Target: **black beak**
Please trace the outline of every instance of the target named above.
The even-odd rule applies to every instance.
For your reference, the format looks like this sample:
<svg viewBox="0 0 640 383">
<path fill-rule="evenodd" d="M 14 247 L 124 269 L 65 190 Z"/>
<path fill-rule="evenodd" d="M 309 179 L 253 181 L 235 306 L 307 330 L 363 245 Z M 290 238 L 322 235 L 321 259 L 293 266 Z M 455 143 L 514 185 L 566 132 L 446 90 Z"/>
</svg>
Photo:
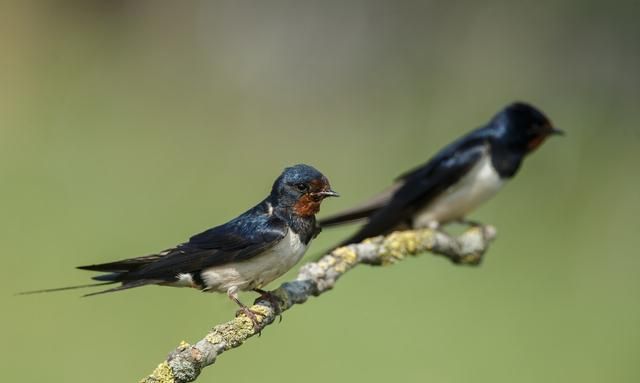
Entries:
<svg viewBox="0 0 640 383">
<path fill-rule="evenodd" d="M 562 136 L 566 135 L 565 131 L 559 129 L 553 128 L 551 130 L 551 134 L 554 135 L 558 135 Z"/>
<path fill-rule="evenodd" d="M 340 195 L 336 192 L 330 189 L 329 190 L 321 191 L 316 194 L 323 196 L 324 197 L 339 197 Z"/>
</svg>

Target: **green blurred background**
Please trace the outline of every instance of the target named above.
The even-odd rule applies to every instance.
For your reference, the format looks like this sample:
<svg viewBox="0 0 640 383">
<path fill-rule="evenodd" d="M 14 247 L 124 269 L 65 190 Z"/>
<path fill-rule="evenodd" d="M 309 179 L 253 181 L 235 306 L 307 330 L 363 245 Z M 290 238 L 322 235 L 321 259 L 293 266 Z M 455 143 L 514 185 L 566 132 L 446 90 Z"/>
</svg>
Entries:
<svg viewBox="0 0 640 383">
<path fill-rule="evenodd" d="M 205 370 L 198 381 L 271 382 L 281 381 L 522 382 L 640 382 L 639 175 L 640 119 L 640 4 L 636 1 L 447 2 L 301 1 L 116 1 L 1 2 L 0 9 L 0 222 L 2 309 L 0 362 L 3 382 L 134 382 L 152 370 L 180 340 L 196 341 L 213 325 L 231 318 L 236 308 L 225 296 L 202 294 L 186 289 L 151 287 L 87 299 L 78 298 L 82 291 L 15 297 L 17 291 L 86 283 L 90 275 L 73 266 L 147 254 L 184 241 L 189 235 L 232 218 L 265 196 L 282 167 L 303 161 L 324 171 L 343 198 L 325 201 L 323 215 L 351 205 L 386 187 L 396 175 L 424 161 L 450 140 L 488 120 L 500 108 L 514 99 L 529 101 L 543 109 L 569 136 L 549 141 L 526 161 L 518 178 L 471 218 L 494 224 L 500 233 L 481 268 L 456 267 L 440 257 L 421 256 L 389 268 L 361 267 L 349 273 L 332 292 L 285 313 L 284 320 Z M 307 260 L 348 233 L 354 227 L 324 232 L 308 253 Z"/>
</svg>

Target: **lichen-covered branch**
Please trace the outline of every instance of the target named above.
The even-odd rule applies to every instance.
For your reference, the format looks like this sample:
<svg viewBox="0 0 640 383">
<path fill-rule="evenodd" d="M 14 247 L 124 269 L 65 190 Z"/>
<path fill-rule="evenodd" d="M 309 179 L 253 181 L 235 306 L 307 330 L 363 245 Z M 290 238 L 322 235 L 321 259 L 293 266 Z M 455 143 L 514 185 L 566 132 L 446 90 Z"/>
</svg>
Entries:
<svg viewBox="0 0 640 383">
<path fill-rule="evenodd" d="M 382 265 L 392 264 L 409 256 L 428 251 L 434 254 L 446 257 L 456 264 L 476 265 L 480 263 L 487 248 L 496 235 L 495 229 L 490 226 L 479 226 L 471 228 L 456 239 L 440 231 L 424 229 L 396 232 L 384 237 L 376 237 L 357 244 L 350 245 L 336 249 L 316 262 L 306 264 L 301 268 L 295 281 L 284 283 L 271 293 L 280 299 L 281 303 L 277 309 L 269 300 L 259 300 L 250 308 L 257 316 L 260 328 L 254 328 L 253 322 L 243 314 L 228 322 L 216 326 L 202 339 L 193 345 L 183 342 L 148 376 L 142 379 L 140 383 L 178 383 L 194 381 L 204 367 L 213 364 L 218 356 L 226 351 L 239 346 L 248 338 L 259 333 L 263 328 L 272 323 L 279 313 L 288 309 L 294 305 L 304 303 L 310 296 L 317 296 L 333 288 L 337 280 L 349 270 L 359 264 Z"/>
</svg>

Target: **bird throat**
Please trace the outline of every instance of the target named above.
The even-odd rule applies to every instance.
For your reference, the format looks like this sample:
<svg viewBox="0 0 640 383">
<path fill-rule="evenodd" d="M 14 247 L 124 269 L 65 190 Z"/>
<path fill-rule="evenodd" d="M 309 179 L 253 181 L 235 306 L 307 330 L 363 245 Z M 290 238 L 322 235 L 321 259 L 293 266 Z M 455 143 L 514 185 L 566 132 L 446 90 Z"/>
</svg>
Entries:
<svg viewBox="0 0 640 383">
<path fill-rule="evenodd" d="M 309 217 L 314 215 L 318 213 L 320 209 L 320 205 L 321 201 L 316 201 L 312 199 L 310 195 L 304 195 L 297 201 L 293 208 L 296 214 L 302 217 Z"/>
<path fill-rule="evenodd" d="M 536 149 L 545 141 L 546 137 L 547 136 L 542 135 L 534 138 L 528 142 L 527 147 L 527 151 L 530 152 L 534 151 Z"/>
</svg>

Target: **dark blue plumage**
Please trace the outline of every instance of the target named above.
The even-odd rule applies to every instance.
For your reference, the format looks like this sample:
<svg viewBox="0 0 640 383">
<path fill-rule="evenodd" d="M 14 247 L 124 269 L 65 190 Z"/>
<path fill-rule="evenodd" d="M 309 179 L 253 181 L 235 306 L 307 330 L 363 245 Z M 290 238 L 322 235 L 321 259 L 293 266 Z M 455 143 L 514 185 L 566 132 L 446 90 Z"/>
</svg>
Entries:
<svg viewBox="0 0 640 383">
<path fill-rule="evenodd" d="M 193 236 L 186 242 L 156 254 L 113 262 L 79 267 L 79 269 L 108 272 L 93 279 L 109 283 L 121 283 L 120 286 L 88 295 L 117 291 L 152 284 L 193 287 L 201 290 L 225 292 L 235 301 L 244 308 L 237 298 L 237 291 L 252 290 L 262 292 L 261 288 L 288 270 L 302 257 L 309 243 L 320 231 L 314 218 L 324 198 L 338 194 L 331 190 L 328 179 L 310 165 L 296 165 L 285 169 L 276 180 L 268 197 L 246 212 L 226 223 Z M 52 291 L 68 288 L 47 290 Z"/>
<path fill-rule="evenodd" d="M 319 221 L 321 228 L 363 219 L 367 220 L 366 224 L 355 234 L 341 243 L 342 245 L 361 241 L 367 238 L 388 233 L 405 227 L 436 226 L 454 220 L 461 220 L 473 209 L 496 193 L 504 181 L 516 175 L 524 157 L 539 146 L 549 135 L 562 133 L 553 127 L 547 117 L 537 109 L 528 104 L 517 102 L 506 107 L 493 117 L 488 124 L 469 133 L 446 146 L 426 163 L 400 176 L 392 187 L 363 205 L 342 212 Z"/>
</svg>

